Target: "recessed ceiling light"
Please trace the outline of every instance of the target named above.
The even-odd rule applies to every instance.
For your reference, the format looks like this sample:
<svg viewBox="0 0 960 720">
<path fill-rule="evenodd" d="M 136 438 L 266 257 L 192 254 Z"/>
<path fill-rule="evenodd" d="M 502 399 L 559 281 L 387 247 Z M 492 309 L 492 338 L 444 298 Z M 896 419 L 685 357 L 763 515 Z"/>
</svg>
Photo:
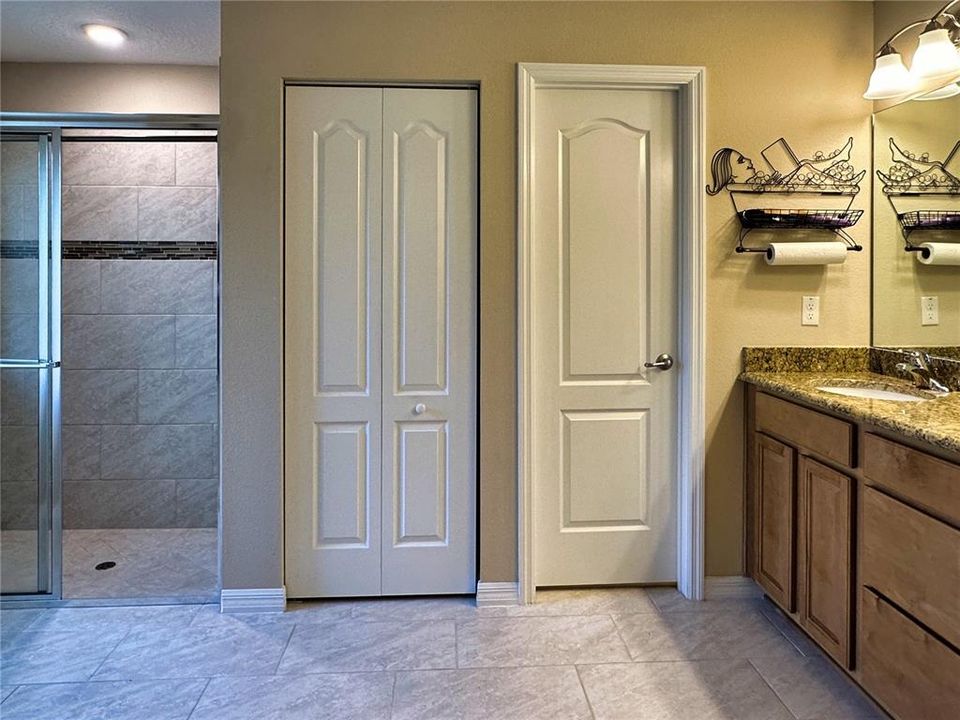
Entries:
<svg viewBox="0 0 960 720">
<path fill-rule="evenodd" d="M 93 42 L 102 46 L 115 48 L 120 46 L 126 41 L 127 37 L 126 33 L 119 29 L 111 26 L 99 24 L 88 24 L 83 26 L 83 30 L 87 37 Z"/>
</svg>

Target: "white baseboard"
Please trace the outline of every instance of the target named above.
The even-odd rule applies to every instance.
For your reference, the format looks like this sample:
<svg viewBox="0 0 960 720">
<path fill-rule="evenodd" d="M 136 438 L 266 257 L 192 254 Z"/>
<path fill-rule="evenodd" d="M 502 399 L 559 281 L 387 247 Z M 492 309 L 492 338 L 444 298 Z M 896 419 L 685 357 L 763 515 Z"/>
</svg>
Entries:
<svg viewBox="0 0 960 720">
<path fill-rule="evenodd" d="M 277 588 L 231 589 L 221 589 L 220 613 L 254 613 L 285 612 L 286 598 L 285 587 Z"/>
<path fill-rule="evenodd" d="M 489 607 L 512 606 L 519 605 L 518 582 L 478 582 L 477 586 L 476 599 L 477 607 Z"/>
<path fill-rule="evenodd" d="M 753 579 L 745 576 L 707 576 L 705 580 L 705 598 L 710 599 L 745 599 L 762 597 L 762 590 Z"/>
</svg>

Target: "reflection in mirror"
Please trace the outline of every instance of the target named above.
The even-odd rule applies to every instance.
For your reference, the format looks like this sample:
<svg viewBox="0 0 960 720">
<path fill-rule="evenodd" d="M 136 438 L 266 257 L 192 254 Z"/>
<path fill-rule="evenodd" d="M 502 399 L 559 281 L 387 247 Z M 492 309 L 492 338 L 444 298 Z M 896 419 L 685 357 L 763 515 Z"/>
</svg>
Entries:
<svg viewBox="0 0 960 720">
<path fill-rule="evenodd" d="M 874 115 L 873 150 L 873 281 L 872 342 L 874 346 L 922 348 L 933 355 L 960 359 L 960 94 L 945 99 L 905 102 Z"/>
</svg>

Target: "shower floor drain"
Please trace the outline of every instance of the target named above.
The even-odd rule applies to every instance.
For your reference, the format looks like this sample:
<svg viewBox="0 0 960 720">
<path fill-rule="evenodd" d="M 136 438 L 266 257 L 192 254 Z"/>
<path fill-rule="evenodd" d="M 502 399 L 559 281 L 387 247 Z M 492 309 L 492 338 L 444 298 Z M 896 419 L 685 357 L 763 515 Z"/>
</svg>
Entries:
<svg viewBox="0 0 960 720">
<path fill-rule="evenodd" d="M 95 569 L 100 571 L 104 570 L 108 570 L 113 568 L 116 566 L 116 562 L 112 561 L 108 561 L 99 563 L 95 567 Z"/>
</svg>

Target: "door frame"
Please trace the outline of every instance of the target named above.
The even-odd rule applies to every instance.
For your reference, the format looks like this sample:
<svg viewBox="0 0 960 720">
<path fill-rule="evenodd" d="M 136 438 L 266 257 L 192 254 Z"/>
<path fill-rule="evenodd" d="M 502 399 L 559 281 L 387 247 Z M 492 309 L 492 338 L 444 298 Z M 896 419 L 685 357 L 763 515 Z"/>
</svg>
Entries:
<svg viewBox="0 0 960 720">
<path fill-rule="evenodd" d="M 517 476 L 519 601 L 533 603 L 536 591 L 534 569 L 535 521 L 533 495 L 536 472 L 532 449 L 535 416 L 532 378 L 537 366 L 533 353 L 535 279 L 532 264 L 533 136 L 535 95 L 539 89 L 584 89 L 673 90 L 678 92 L 680 143 L 679 201 L 680 209 L 678 287 L 683 289 L 678 298 L 679 369 L 677 486 L 678 490 L 678 589 L 687 599 L 702 600 L 704 593 L 705 321 L 705 203 L 701 190 L 704 185 L 705 119 L 705 67 L 682 66 L 518 63 L 518 256 L 517 337 L 518 345 Z"/>
</svg>

